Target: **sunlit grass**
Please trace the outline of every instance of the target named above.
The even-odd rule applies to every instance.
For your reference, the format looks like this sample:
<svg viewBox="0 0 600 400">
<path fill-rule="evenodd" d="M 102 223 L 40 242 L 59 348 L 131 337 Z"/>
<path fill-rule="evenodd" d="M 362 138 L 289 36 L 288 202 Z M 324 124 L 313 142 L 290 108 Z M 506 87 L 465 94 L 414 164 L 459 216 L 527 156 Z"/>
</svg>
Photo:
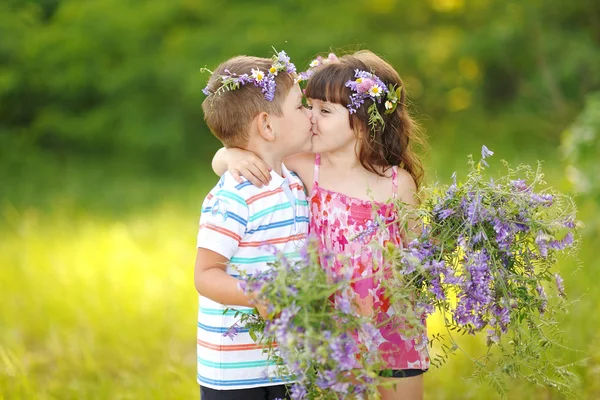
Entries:
<svg viewBox="0 0 600 400">
<path fill-rule="evenodd" d="M 200 183 L 181 182 L 172 186 L 146 179 L 142 184 L 133 185 L 134 180 L 120 176 L 114 181 L 113 175 L 98 174 L 111 189 L 110 194 L 88 183 L 87 176 L 68 175 L 68 181 L 41 206 L 0 199 L 0 399 L 189 399 L 198 397 L 195 368 L 195 346 L 197 299 L 193 283 L 193 263 L 199 206 L 214 177 L 207 173 Z M 565 362 L 586 360 L 573 368 L 580 378 L 582 397 L 600 399 L 600 287 L 600 263 L 597 256 L 600 240 L 588 234 L 584 240 L 581 255 L 583 268 L 575 273 L 576 266 L 571 260 L 561 264 L 569 299 L 575 302 L 561 322 L 567 345 L 580 351 L 564 354 Z M 473 371 L 470 359 L 459 352 L 440 369 L 432 368 L 425 376 L 426 399 L 498 399 L 493 389 L 466 379 Z M 448 150 L 444 155 L 431 153 L 433 161 L 427 166 L 447 182 L 453 170 L 466 166 L 466 152 L 477 152 L 480 144 L 465 149 L 454 143 L 455 154 L 445 144 L 434 143 L 431 148 Z M 512 382 L 508 399 L 538 399 L 561 398 L 544 389 L 520 382 Z M 472 357 L 480 356 L 484 348 L 483 337 L 466 337 L 459 340 Z M 548 152 L 546 168 L 549 181 L 559 188 L 562 183 L 560 165 L 550 162 L 556 156 Z M 532 164 L 543 149 L 524 158 L 496 145 L 493 149 L 500 158 L 512 158 Z M 580 218 L 585 221 L 598 213 L 600 207 L 592 201 L 580 201 Z M 428 324 L 432 333 L 441 331 L 440 317 L 433 317 Z M 166 200 L 145 201 L 156 193 Z"/>
<path fill-rule="evenodd" d="M 170 208 L 162 208 L 143 216 L 124 221 L 105 221 L 86 218 L 74 220 L 68 216 L 40 214 L 34 211 L 22 212 L 6 209 L 12 223 L 3 229 L 0 244 L 0 280 L 2 284 L 2 300 L 0 306 L 0 391 L 7 399 L 22 398 L 93 399 L 190 398 L 197 393 L 195 382 L 195 321 L 197 302 L 193 281 L 194 240 L 196 225 L 195 216 L 187 216 Z"/>
</svg>

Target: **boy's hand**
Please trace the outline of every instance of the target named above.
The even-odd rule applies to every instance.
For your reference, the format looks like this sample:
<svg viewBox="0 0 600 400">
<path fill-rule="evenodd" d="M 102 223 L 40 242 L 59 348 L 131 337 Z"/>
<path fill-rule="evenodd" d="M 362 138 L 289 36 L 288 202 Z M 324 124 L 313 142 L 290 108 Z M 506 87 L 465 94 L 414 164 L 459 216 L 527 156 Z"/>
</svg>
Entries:
<svg viewBox="0 0 600 400">
<path fill-rule="evenodd" d="M 256 304 L 255 306 L 258 311 L 260 316 L 265 320 L 269 319 L 268 318 L 267 306 L 266 308 L 265 306 L 260 304 Z"/>
<path fill-rule="evenodd" d="M 253 293 L 248 294 L 248 295 L 250 303 L 256 308 L 259 314 L 263 319 L 267 320 L 268 318 L 268 314 L 267 307 L 264 303 L 259 301 L 257 295 Z"/>
<path fill-rule="evenodd" d="M 229 148 L 226 150 L 227 154 L 227 160 L 228 170 L 237 182 L 242 183 L 241 175 L 257 187 L 261 187 L 264 185 L 268 185 L 271 179 L 270 168 L 263 160 L 252 152 L 246 150 L 235 148 Z"/>
</svg>

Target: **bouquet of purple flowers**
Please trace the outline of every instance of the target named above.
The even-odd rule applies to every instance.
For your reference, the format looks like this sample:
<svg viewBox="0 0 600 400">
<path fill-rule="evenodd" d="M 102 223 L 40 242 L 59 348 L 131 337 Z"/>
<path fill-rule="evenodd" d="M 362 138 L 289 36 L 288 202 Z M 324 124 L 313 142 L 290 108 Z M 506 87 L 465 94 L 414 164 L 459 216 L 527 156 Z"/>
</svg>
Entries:
<svg viewBox="0 0 600 400">
<path fill-rule="evenodd" d="M 575 204 L 571 198 L 546 187 L 541 169 L 522 166 L 512 169 L 505 163 L 506 173 L 495 179 L 486 177 L 487 158 L 494 154 L 483 145 L 481 160 L 476 163 L 470 157 L 470 171 L 462 183 L 455 175 L 452 185 L 432 184 L 421 191 L 421 204 L 412 210 L 399 203 L 401 221 L 378 221 L 379 226 L 390 223 L 404 224 L 409 236 L 404 248 L 387 245 L 383 249 L 392 274 L 385 279 L 386 290 L 395 313 L 406 319 L 407 334 L 414 337 L 424 334 L 422 318 L 436 312 L 441 313 L 447 333 L 430 336 L 429 345 L 440 342 L 440 350 L 431 357 L 433 366 L 442 366 L 451 353 L 461 349 L 453 333 L 470 334 L 485 333 L 488 350 L 485 355 L 473 358 L 477 377 L 486 378 L 500 393 L 504 391 L 503 378 L 519 378 L 566 392 L 571 390 L 571 374 L 567 368 L 552 362 L 548 348 L 560 341 L 555 312 L 564 305 L 565 296 L 562 277 L 555 271 L 560 254 L 574 254 L 577 246 L 576 231 L 581 224 L 575 220 Z M 246 278 L 244 290 L 256 293 L 269 305 L 269 320 L 265 321 L 256 315 L 242 315 L 242 320 L 259 342 L 266 343 L 271 359 L 276 361 L 280 376 L 290 377 L 296 382 L 291 393 L 293 399 L 336 399 L 376 395 L 376 387 L 382 383 L 382 365 L 376 352 L 382 339 L 372 320 L 360 315 L 345 295 L 351 282 L 352 272 L 333 274 L 320 267 L 319 257 L 336 255 L 319 255 L 311 245 L 301 251 L 301 260 L 295 263 L 282 258 L 263 273 Z M 409 230 L 409 221 L 418 221 L 417 229 Z"/>
<path fill-rule="evenodd" d="M 291 261 L 280 254 L 278 259 L 268 270 L 249 276 L 240 271 L 244 280 L 242 287 L 245 292 L 256 293 L 268 304 L 267 311 L 270 317 L 266 321 L 256 314 L 239 314 L 241 323 L 247 327 L 253 339 L 264 345 L 270 360 L 274 361 L 278 376 L 295 382 L 291 389 L 291 398 L 296 399 L 332 399 L 349 398 L 353 395 L 359 398 L 368 394 L 374 395 L 382 366 L 377 354 L 377 349 L 383 338 L 371 319 L 359 314 L 349 296 L 352 272 L 349 268 L 335 274 L 322 268 L 319 261 L 323 254 L 319 254 L 315 241 L 309 241 L 307 246 L 300 249 L 298 261 Z M 235 334 L 238 326 L 233 326 L 226 334 Z M 331 254 L 324 257 L 335 257 Z"/>
<path fill-rule="evenodd" d="M 476 375 L 487 379 L 499 392 L 504 393 L 503 377 L 520 378 L 568 392 L 571 388 L 572 375 L 567 368 L 558 366 L 549 359 L 548 347 L 561 341 L 556 319 L 558 310 L 566 305 L 563 280 L 556 268 L 559 257 L 564 254 L 576 256 L 576 231 L 582 224 L 575 219 L 576 207 L 572 198 L 546 187 L 540 165 L 535 169 L 522 165 L 513 170 L 505 161 L 506 172 L 496 179 L 486 177 L 487 158 L 494 154 L 483 145 L 481 159 L 477 164 L 470 158 L 470 170 L 464 182 L 459 182 L 455 173 L 451 186 L 433 185 L 424 188 L 421 194 L 422 203 L 417 209 L 403 213 L 404 223 L 415 218 L 423 223 L 405 248 L 387 248 L 388 257 L 393 260 L 395 278 L 387 281 L 392 304 L 404 304 L 409 296 L 417 311 L 429 315 L 436 311 L 441 313 L 447 334 L 430 337 L 430 344 L 440 340 L 441 353 L 432 357 L 432 365 L 441 366 L 451 354 L 460 348 L 452 333 L 471 334 L 486 332 L 488 353 L 475 359 Z"/>
</svg>

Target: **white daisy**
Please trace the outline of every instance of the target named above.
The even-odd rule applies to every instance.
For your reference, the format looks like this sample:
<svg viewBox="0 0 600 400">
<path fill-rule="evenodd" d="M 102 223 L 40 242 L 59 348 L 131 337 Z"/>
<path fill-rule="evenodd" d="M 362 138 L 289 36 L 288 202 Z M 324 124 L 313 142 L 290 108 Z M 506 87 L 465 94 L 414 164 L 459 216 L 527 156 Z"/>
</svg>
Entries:
<svg viewBox="0 0 600 400">
<path fill-rule="evenodd" d="M 285 69 L 284 66 L 278 63 L 277 64 L 273 64 L 269 70 L 269 73 L 275 76 L 277 76 L 278 72 L 281 70 Z"/>
<path fill-rule="evenodd" d="M 264 78 L 264 72 L 259 69 L 253 69 L 251 70 L 252 74 L 251 75 L 256 81 L 261 82 Z"/>
<path fill-rule="evenodd" d="M 382 88 L 378 85 L 373 85 L 369 90 L 369 94 L 373 97 L 378 97 L 380 96 L 382 92 Z"/>
</svg>

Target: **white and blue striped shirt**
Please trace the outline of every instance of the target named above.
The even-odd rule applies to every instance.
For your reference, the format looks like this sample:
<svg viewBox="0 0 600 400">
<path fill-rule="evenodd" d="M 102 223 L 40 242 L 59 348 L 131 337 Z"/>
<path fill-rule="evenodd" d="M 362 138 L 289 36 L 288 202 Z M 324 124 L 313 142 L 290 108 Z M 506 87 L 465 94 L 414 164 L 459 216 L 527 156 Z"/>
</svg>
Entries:
<svg viewBox="0 0 600 400">
<path fill-rule="evenodd" d="M 248 181 L 238 184 L 229 173 L 224 174 L 220 181 L 210 192 L 203 203 L 197 246 L 214 251 L 229 259 L 230 263 L 249 274 L 264 270 L 269 262 L 275 261 L 275 256 L 261 245 L 269 244 L 293 259 L 298 257 L 297 250 L 305 244 L 309 219 L 309 210 L 304 186 L 298 176 L 288 170 L 282 165 L 282 176 L 271 171 L 272 180 L 268 186 L 258 189 Z M 282 380 L 275 378 L 275 367 L 269 364 L 262 348 L 253 341 L 247 329 L 240 325 L 240 332 L 232 339 L 223 335 L 238 320 L 231 309 L 224 314 L 224 309 L 231 308 L 245 312 L 253 312 L 250 308 L 220 304 L 199 295 L 199 306 L 197 338 L 198 383 L 203 386 L 220 390 L 248 388 L 281 384 Z M 229 265 L 226 271 L 235 277 L 237 272 Z"/>
</svg>

